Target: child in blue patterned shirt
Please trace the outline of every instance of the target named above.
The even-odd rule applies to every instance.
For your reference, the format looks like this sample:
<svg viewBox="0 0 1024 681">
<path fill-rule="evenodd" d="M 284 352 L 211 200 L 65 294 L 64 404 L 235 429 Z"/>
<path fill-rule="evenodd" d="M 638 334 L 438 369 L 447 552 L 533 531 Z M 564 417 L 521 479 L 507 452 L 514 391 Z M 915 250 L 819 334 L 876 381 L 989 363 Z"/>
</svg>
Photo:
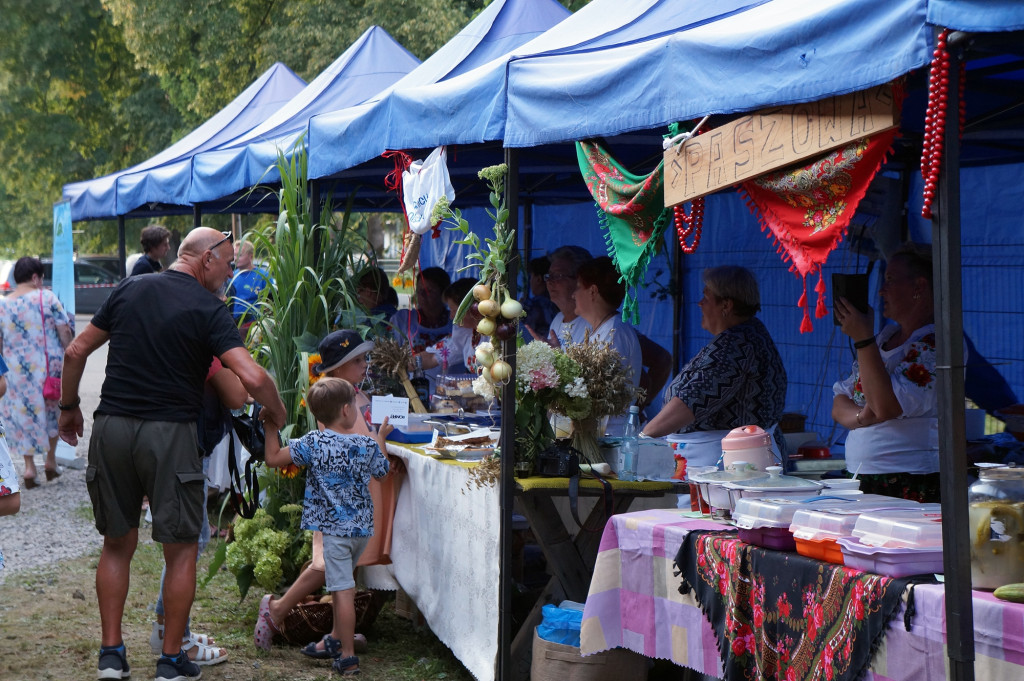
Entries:
<svg viewBox="0 0 1024 681">
<path fill-rule="evenodd" d="M 373 532 L 373 504 L 368 487 L 370 476 L 380 478 L 387 474 L 389 467 L 384 451 L 384 439 L 394 429 L 385 421 L 378 430 L 376 441 L 365 435 L 354 434 L 352 429 L 359 415 L 354 403 L 355 391 L 351 383 L 342 379 L 326 377 L 316 382 L 308 391 L 306 401 L 322 429 L 308 433 L 301 438 L 290 440 L 287 447 L 281 447 L 279 431 L 268 429 L 266 444 L 266 462 L 268 466 L 282 467 L 292 463 L 306 467 L 306 487 L 303 506 L 302 528 L 323 532 L 327 590 L 332 594 L 334 620 L 332 632 L 323 637 L 323 650 L 334 659 L 333 669 L 343 675 L 359 673 L 359 661 L 354 652 L 354 631 L 355 621 L 353 569 Z M 315 657 L 324 656 L 313 641 L 303 652 Z"/>
</svg>

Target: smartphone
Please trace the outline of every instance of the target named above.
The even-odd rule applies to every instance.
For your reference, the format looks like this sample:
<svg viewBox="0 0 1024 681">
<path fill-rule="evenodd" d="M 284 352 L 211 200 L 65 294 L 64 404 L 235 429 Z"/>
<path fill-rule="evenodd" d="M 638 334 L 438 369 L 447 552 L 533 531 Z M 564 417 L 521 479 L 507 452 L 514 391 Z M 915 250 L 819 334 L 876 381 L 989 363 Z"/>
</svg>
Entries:
<svg viewBox="0 0 1024 681">
<path fill-rule="evenodd" d="M 834 302 L 840 298 L 844 298 L 852 305 L 861 312 L 867 312 L 869 308 L 868 293 L 869 274 L 848 274 L 834 273 L 831 278 L 833 298 L 833 323 L 838 326 L 840 322 L 836 319 Z"/>
</svg>

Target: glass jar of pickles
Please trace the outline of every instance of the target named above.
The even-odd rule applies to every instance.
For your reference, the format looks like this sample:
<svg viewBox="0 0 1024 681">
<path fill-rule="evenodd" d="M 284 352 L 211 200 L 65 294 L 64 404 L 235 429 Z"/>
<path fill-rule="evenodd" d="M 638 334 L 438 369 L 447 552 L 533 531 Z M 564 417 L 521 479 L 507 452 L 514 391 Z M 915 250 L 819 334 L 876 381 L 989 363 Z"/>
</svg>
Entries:
<svg viewBox="0 0 1024 681">
<path fill-rule="evenodd" d="M 1024 582 L 1024 468 L 997 467 L 981 469 L 978 480 L 970 486 L 968 493 L 971 546 L 972 584 L 974 588 L 990 590 L 1008 584 Z"/>
</svg>

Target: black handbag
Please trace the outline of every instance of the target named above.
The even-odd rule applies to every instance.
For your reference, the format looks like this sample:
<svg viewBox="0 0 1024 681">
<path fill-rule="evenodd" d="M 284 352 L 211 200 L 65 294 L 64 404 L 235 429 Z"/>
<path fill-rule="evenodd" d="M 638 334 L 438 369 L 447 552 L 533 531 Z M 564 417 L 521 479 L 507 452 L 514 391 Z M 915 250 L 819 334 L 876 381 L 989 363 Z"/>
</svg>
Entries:
<svg viewBox="0 0 1024 681">
<path fill-rule="evenodd" d="M 255 470 L 265 459 L 265 433 L 263 425 L 258 419 L 261 407 L 258 403 L 254 403 L 249 412 L 243 411 L 231 416 L 233 431 L 250 455 L 244 466 L 244 477 L 240 476 L 235 453 L 235 438 L 231 436 L 228 455 L 229 475 L 231 488 L 229 496 L 233 509 L 244 518 L 251 519 L 259 506 L 259 483 Z"/>
<path fill-rule="evenodd" d="M 566 441 L 557 441 L 537 454 L 535 460 L 535 466 L 539 475 L 553 477 L 565 477 L 569 479 L 568 494 L 571 515 L 578 526 L 585 531 L 603 531 L 603 522 L 600 527 L 592 529 L 585 526 L 578 516 L 578 496 L 581 454 Z M 613 493 L 610 483 L 600 475 L 595 472 L 591 471 L 590 475 L 600 481 L 603 487 L 602 494 L 606 521 L 612 514 L 614 508 Z"/>
<path fill-rule="evenodd" d="M 232 414 L 232 426 L 234 431 L 245 449 L 249 451 L 251 459 L 262 463 L 265 459 L 265 433 L 263 425 L 259 418 L 262 406 L 254 402 L 249 413 L 244 410 L 237 414 Z"/>
</svg>

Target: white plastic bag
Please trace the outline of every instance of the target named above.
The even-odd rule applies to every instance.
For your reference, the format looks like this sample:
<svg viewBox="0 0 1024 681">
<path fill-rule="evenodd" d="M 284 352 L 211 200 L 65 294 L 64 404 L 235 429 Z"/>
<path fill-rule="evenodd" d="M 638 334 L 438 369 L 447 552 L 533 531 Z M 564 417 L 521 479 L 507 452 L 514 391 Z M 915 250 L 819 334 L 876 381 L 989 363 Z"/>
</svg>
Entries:
<svg viewBox="0 0 1024 681">
<path fill-rule="evenodd" d="M 455 195 L 446 165 L 446 151 L 444 146 L 436 148 L 424 161 L 413 161 L 403 175 L 403 196 L 410 229 L 416 234 L 422 235 L 431 229 L 431 214 L 441 196 L 446 196 L 449 202 L 454 201 Z"/>
</svg>

